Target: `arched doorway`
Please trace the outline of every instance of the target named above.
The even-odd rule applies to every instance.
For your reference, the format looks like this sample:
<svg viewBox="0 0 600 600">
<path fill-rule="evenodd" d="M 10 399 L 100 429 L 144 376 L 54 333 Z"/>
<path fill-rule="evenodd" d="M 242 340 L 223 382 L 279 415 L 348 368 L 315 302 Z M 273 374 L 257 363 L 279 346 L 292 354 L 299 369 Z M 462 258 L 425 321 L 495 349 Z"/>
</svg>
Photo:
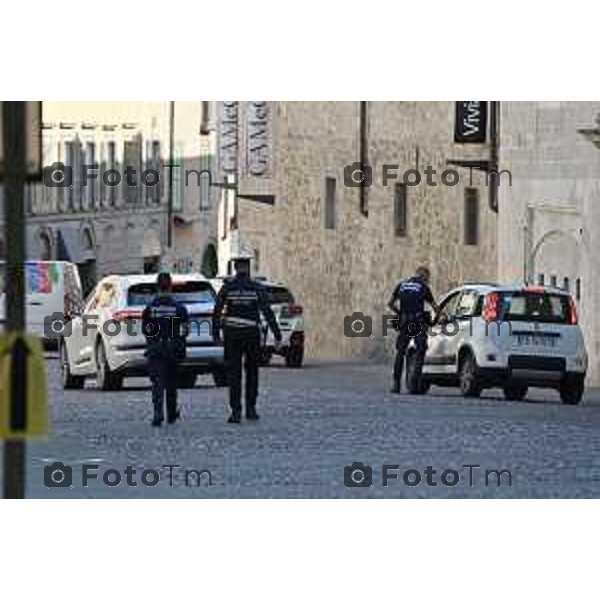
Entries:
<svg viewBox="0 0 600 600">
<path fill-rule="evenodd" d="M 213 243 L 208 243 L 205 248 L 203 253 L 201 271 L 204 276 L 210 279 L 215 277 L 218 273 L 218 259 L 216 247 Z"/>
<path fill-rule="evenodd" d="M 544 234 L 535 246 L 533 253 L 533 261 L 536 283 L 562 288 L 577 296 L 578 301 L 581 295 L 581 270 L 582 264 L 581 249 L 577 240 L 570 232 L 562 230 L 553 230 Z"/>
</svg>

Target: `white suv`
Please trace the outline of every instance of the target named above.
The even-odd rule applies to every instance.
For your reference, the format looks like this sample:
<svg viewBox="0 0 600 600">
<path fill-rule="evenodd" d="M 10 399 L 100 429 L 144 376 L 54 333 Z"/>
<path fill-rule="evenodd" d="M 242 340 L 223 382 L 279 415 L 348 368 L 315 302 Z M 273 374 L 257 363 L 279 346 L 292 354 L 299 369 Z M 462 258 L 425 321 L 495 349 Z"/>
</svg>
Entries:
<svg viewBox="0 0 600 600">
<path fill-rule="evenodd" d="M 414 380 L 414 345 L 410 348 L 407 357 L 407 386 L 412 393 L 425 393 L 431 384 L 459 386 L 465 397 L 477 397 L 484 388 L 501 387 L 508 399 L 524 399 L 530 386 L 553 388 L 558 391 L 563 402 L 567 404 L 578 404 L 582 398 L 588 360 L 582 332 L 578 324 L 575 302 L 567 292 L 558 288 L 503 286 L 488 284 L 470 284 L 453 290 L 440 302 L 440 317 L 428 332 L 428 348 L 420 384 Z"/>
<path fill-rule="evenodd" d="M 88 298 L 82 313 L 73 317 L 60 344 L 62 382 L 65 389 L 75 389 L 83 387 L 85 378 L 94 375 L 101 390 L 115 390 L 121 388 L 125 376 L 147 376 L 147 362 L 145 357 L 146 339 L 142 332 L 141 316 L 143 310 L 156 294 L 156 275 L 112 275 L 102 279 Z M 178 386 L 184 388 L 194 387 L 197 374 L 212 373 L 216 386 L 226 386 L 226 376 L 224 365 L 223 346 L 215 343 L 212 336 L 212 327 L 215 293 L 209 281 L 199 274 L 172 275 L 174 297 L 186 305 L 190 318 L 189 334 L 186 339 L 186 358 L 179 363 Z"/>
</svg>

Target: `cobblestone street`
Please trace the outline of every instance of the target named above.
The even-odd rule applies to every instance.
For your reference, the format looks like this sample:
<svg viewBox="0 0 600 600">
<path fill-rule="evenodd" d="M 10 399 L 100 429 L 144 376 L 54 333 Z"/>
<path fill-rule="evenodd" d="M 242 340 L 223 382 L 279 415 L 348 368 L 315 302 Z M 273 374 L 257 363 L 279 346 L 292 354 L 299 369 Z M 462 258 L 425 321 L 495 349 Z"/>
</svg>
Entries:
<svg viewBox="0 0 600 600">
<path fill-rule="evenodd" d="M 290 370 L 277 365 L 261 370 L 262 386 L 259 408 L 262 418 L 258 423 L 226 424 L 227 390 L 214 388 L 210 378 L 200 378 L 195 389 L 180 392 L 183 420 L 172 426 L 151 428 L 148 380 L 130 379 L 122 392 L 99 393 L 91 380 L 83 391 L 63 392 L 58 383 L 58 360 L 48 360 L 53 431 L 49 439 L 28 445 L 28 497 L 241 497 L 245 498 L 486 497 L 594 497 L 600 496 L 600 395 L 593 390 L 578 407 L 563 406 L 555 393 L 533 390 L 525 402 L 507 402 L 496 392 L 486 392 L 481 399 L 464 400 L 455 389 L 436 388 L 426 397 L 389 395 L 387 370 L 384 366 L 349 363 L 309 363 L 303 370 Z M 44 468 L 58 460 L 73 468 L 72 487 L 47 489 L 44 484 Z M 344 468 L 357 460 L 372 467 L 372 487 L 349 489 L 344 485 Z M 113 468 L 123 473 L 120 485 L 111 487 L 102 482 L 104 471 Z M 83 464 L 98 464 L 97 479 L 82 487 Z M 382 481 L 382 464 L 398 465 L 397 480 L 391 479 L 385 488 Z M 160 482 L 154 486 L 143 485 L 141 475 L 146 468 L 160 472 Z M 419 486 L 404 485 L 403 473 L 416 468 L 423 476 Z M 461 477 L 455 486 L 444 485 L 441 475 L 445 469 L 455 469 Z M 198 487 L 193 473 L 185 484 L 184 470 L 211 470 L 212 487 L 205 472 Z M 485 470 L 508 469 L 512 475 L 512 487 L 507 476 L 490 475 L 486 487 Z M 127 466 L 133 466 L 135 487 L 128 485 L 124 473 Z M 429 465 L 436 470 L 430 486 L 424 472 Z M 467 464 L 481 465 L 472 469 L 472 487 Z M 171 482 L 168 465 L 175 465 Z"/>
</svg>

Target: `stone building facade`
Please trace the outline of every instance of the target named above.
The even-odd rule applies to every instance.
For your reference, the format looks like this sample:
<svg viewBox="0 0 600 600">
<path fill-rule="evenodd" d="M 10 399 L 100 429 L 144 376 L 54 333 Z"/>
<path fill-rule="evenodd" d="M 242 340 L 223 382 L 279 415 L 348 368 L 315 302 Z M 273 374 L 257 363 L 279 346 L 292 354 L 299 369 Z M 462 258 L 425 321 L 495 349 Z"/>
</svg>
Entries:
<svg viewBox="0 0 600 600">
<path fill-rule="evenodd" d="M 214 136 L 208 127 L 209 109 L 204 102 L 48 102 L 43 104 L 44 132 L 44 165 L 60 162 L 73 169 L 72 186 L 50 188 L 43 184 L 31 185 L 26 192 L 28 258 L 63 259 L 78 263 L 85 291 L 89 291 L 97 279 L 108 273 L 131 273 L 152 272 L 162 268 L 180 272 L 201 271 L 208 253 L 216 255 L 216 215 L 214 193 L 208 175 L 214 168 Z M 83 187 L 80 174 L 82 164 L 98 164 L 97 179 Z M 140 176 L 146 168 L 160 173 L 161 180 L 158 186 L 141 185 Z M 102 180 L 102 172 L 115 168 L 122 176 L 121 186 L 108 186 Z M 170 162 L 171 155 L 179 168 L 174 168 L 171 220 L 169 220 L 169 170 L 164 167 Z M 124 168 L 129 165 L 136 169 L 135 186 L 127 186 Z M 169 225 L 171 229 L 171 244 L 169 244 Z"/>
<path fill-rule="evenodd" d="M 229 190 L 222 194 L 219 213 L 220 266 L 223 272 L 233 242 L 239 240 L 257 256 L 257 272 L 289 284 L 305 311 L 308 354 L 321 357 L 383 357 L 393 341 L 393 335 L 383 339 L 381 321 L 393 286 L 423 262 L 431 267 L 433 292 L 440 294 L 462 281 L 495 279 L 497 271 L 497 214 L 489 209 L 484 174 L 459 170 L 460 180 L 455 186 L 442 185 L 441 176 L 449 159 L 478 159 L 490 152 L 487 144 L 461 145 L 454 143 L 455 102 L 285 102 L 251 103 L 222 103 L 218 125 L 217 150 L 221 177 L 236 179 L 241 196 L 257 193 L 275 196 L 273 205 L 238 198 Z M 372 167 L 373 185 L 365 191 L 344 185 L 344 167 L 362 159 Z M 344 335 L 344 317 L 358 311 L 372 317 L 373 337 L 349 338 Z M 250 104 L 267 104 L 266 132 L 255 129 L 256 108 Z M 422 173 L 420 185 L 395 186 L 411 168 Z M 382 171 L 384 164 L 397 164 L 397 179 L 383 186 Z M 248 162 L 255 159 L 249 147 L 259 148 L 259 162 L 266 162 L 261 174 L 253 174 Z M 425 184 L 425 167 L 434 169 L 436 186 Z M 465 229 L 465 205 L 469 204 L 469 234 Z"/>
<path fill-rule="evenodd" d="M 600 262 L 598 254 L 600 235 L 600 101 L 590 102 L 517 102 L 503 103 L 501 156 L 502 167 L 512 171 L 513 185 L 500 189 L 499 242 L 499 274 L 502 280 L 541 283 L 566 288 L 575 296 L 590 358 L 588 383 L 600 385 L 600 323 L 598 317 L 600 306 Z"/>
</svg>

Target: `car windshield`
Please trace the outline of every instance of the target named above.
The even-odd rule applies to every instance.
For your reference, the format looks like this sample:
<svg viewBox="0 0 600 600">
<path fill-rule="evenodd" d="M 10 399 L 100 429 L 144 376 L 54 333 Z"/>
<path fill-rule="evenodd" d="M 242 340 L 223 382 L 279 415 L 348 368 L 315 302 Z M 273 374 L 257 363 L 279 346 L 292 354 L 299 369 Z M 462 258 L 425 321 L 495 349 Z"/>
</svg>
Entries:
<svg viewBox="0 0 600 600">
<path fill-rule="evenodd" d="M 529 321 L 547 323 L 568 323 L 570 313 L 569 296 L 562 294 L 539 292 L 526 292 L 518 291 L 500 293 L 500 313 L 505 321 Z"/>
<path fill-rule="evenodd" d="M 270 304 L 294 304 L 294 298 L 290 291 L 286 288 L 281 286 L 266 286 L 267 296 Z"/>
<path fill-rule="evenodd" d="M 196 281 L 173 282 L 173 297 L 178 301 L 189 304 L 194 303 L 205 303 L 214 301 L 214 291 L 212 287 L 208 282 Z M 157 290 L 157 283 L 142 283 L 140 284 L 135 284 L 129 287 L 127 297 L 127 302 L 129 306 L 145 306 L 156 296 Z"/>
</svg>

